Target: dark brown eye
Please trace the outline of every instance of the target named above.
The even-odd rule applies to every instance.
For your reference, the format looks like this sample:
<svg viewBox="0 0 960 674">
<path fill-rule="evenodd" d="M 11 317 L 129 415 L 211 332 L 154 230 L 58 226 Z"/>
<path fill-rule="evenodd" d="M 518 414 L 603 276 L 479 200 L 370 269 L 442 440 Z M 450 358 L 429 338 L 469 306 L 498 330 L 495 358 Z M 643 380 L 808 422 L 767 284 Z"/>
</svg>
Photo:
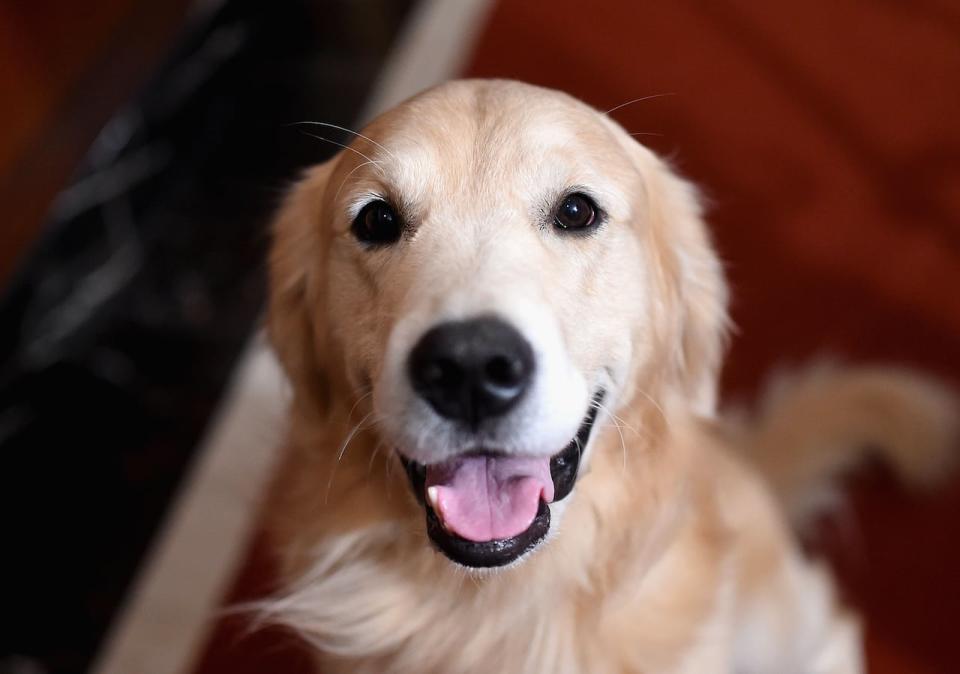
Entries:
<svg viewBox="0 0 960 674">
<path fill-rule="evenodd" d="M 597 208 L 593 201 L 585 195 L 580 193 L 574 193 L 563 198 L 555 211 L 554 220 L 555 226 L 561 230 L 582 232 L 589 229 L 596 224 L 598 219 Z"/>
<path fill-rule="evenodd" d="M 384 245 L 396 242 L 400 238 L 402 231 L 402 222 L 395 210 L 386 202 L 382 200 L 374 200 L 365 205 L 356 216 L 351 227 L 354 236 L 361 242 L 374 245 Z"/>
</svg>

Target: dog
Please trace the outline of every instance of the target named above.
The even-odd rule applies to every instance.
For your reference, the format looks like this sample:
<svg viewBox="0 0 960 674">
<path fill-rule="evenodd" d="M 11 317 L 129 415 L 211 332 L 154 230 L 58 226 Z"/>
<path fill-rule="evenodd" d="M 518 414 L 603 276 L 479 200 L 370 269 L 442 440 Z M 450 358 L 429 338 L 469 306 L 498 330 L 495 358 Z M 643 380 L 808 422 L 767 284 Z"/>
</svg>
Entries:
<svg viewBox="0 0 960 674">
<path fill-rule="evenodd" d="M 334 158 L 306 173 L 290 192 L 274 223 L 267 333 L 293 388 L 286 454 L 268 505 L 271 539 L 282 569 L 283 588 L 257 605 L 264 619 L 293 629 L 308 641 L 321 672 L 442 673 L 850 674 L 864 671 L 858 618 L 839 601 L 828 570 L 802 553 L 794 529 L 827 507 L 836 476 L 877 452 L 910 483 L 931 485 L 950 467 L 958 434 L 956 396 L 937 382 L 895 367 L 814 367 L 782 380 L 755 413 L 718 414 L 717 384 L 728 332 L 728 290 L 694 187 L 608 117 L 565 94 L 510 80 L 453 81 L 416 96 L 375 120 Z"/>
</svg>

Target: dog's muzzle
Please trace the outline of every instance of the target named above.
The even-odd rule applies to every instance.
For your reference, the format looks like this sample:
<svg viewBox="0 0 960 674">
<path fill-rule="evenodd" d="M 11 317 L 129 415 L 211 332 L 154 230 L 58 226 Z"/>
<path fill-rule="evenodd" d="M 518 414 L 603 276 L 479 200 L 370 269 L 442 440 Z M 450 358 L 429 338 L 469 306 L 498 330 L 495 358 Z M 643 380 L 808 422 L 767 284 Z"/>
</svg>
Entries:
<svg viewBox="0 0 960 674">
<path fill-rule="evenodd" d="M 595 394 L 574 437 L 564 449 L 551 457 L 514 456 L 492 450 L 468 453 L 440 464 L 424 465 L 400 455 L 416 499 L 425 508 L 427 531 L 433 544 L 451 560 L 464 566 L 476 568 L 498 567 L 510 564 L 535 548 L 549 532 L 551 513 L 549 504 L 559 502 L 570 494 L 578 477 L 580 461 L 589 441 L 604 393 L 601 389 Z"/>
</svg>

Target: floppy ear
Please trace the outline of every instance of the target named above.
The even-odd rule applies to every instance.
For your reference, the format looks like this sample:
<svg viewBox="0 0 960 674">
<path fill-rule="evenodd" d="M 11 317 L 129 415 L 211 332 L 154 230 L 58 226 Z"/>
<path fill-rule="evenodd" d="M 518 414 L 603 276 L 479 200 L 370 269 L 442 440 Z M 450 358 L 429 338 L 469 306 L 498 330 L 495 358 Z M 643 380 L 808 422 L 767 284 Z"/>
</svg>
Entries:
<svg viewBox="0 0 960 674">
<path fill-rule="evenodd" d="M 308 171 L 287 196 L 272 225 L 273 240 L 269 258 L 269 298 L 267 320 L 267 332 L 273 347 L 293 387 L 296 404 L 302 406 L 307 418 L 325 415 L 330 406 L 330 386 L 325 339 L 314 327 L 314 318 L 324 312 L 325 291 L 319 277 L 323 273 L 324 249 L 321 222 L 323 195 L 334 163 L 332 160 Z"/>
<path fill-rule="evenodd" d="M 716 409 L 718 381 L 729 333 L 729 291 L 720 260 L 703 217 L 703 208 L 696 188 L 664 164 L 661 214 L 662 222 L 670 231 L 668 237 L 669 249 L 675 258 L 673 268 L 679 299 L 681 340 L 676 366 L 695 410 L 701 414 L 712 415 Z"/>
<path fill-rule="evenodd" d="M 699 195 L 693 184 L 683 179 L 664 161 L 649 150 L 631 139 L 632 152 L 644 178 L 649 206 L 650 224 L 663 270 L 663 288 L 673 300 L 673 315 L 667 319 L 671 326 L 668 347 L 673 353 L 671 366 L 680 385 L 680 392 L 693 410 L 701 414 L 712 415 L 716 408 L 718 380 L 729 329 L 728 304 L 728 289 L 720 260 L 714 248 L 704 218 Z"/>
</svg>

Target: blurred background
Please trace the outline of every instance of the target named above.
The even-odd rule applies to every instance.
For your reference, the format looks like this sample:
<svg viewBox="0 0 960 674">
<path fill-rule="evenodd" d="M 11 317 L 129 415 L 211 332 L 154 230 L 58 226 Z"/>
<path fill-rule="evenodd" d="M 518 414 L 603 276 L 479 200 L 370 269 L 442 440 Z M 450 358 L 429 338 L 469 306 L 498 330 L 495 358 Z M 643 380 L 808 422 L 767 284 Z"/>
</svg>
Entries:
<svg viewBox="0 0 960 674">
<path fill-rule="evenodd" d="M 743 0 L 597 1 L 552 0 L 101 0 L 90 2 L 1 0 L 0 15 L 0 482 L 4 540 L 0 674 L 308 671 L 298 644 L 285 634 L 249 631 L 244 619 L 214 610 L 270 590 L 271 570 L 258 538 L 256 504 L 280 423 L 250 416 L 282 405 L 276 376 L 255 336 L 262 312 L 268 216 L 299 169 L 326 159 L 349 134 L 306 135 L 295 123 L 310 120 L 357 128 L 385 106 L 448 76 L 511 77 L 566 90 L 604 111 L 645 96 L 611 115 L 703 187 L 711 202 L 710 219 L 734 289 L 733 316 L 738 328 L 723 379 L 729 399 L 753 395 L 771 368 L 820 356 L 905 363 L 960 383 L 960 4 L 955 0 L 842 0 L 808 3 L 767 3 Z M 865 615 L 871 672 L 932 674 L 960 671 L 960 525 L 960 480 L 933 495 L 908 494 L 878 467 L 851 479 L 850 502 L 812 541 L 838 569 L 846 597 Z M 205 501 L 211 478 L 230 474 L 227 500 Z M 255 449 L 240 452 L 238 433 Z"/>
</svg>

